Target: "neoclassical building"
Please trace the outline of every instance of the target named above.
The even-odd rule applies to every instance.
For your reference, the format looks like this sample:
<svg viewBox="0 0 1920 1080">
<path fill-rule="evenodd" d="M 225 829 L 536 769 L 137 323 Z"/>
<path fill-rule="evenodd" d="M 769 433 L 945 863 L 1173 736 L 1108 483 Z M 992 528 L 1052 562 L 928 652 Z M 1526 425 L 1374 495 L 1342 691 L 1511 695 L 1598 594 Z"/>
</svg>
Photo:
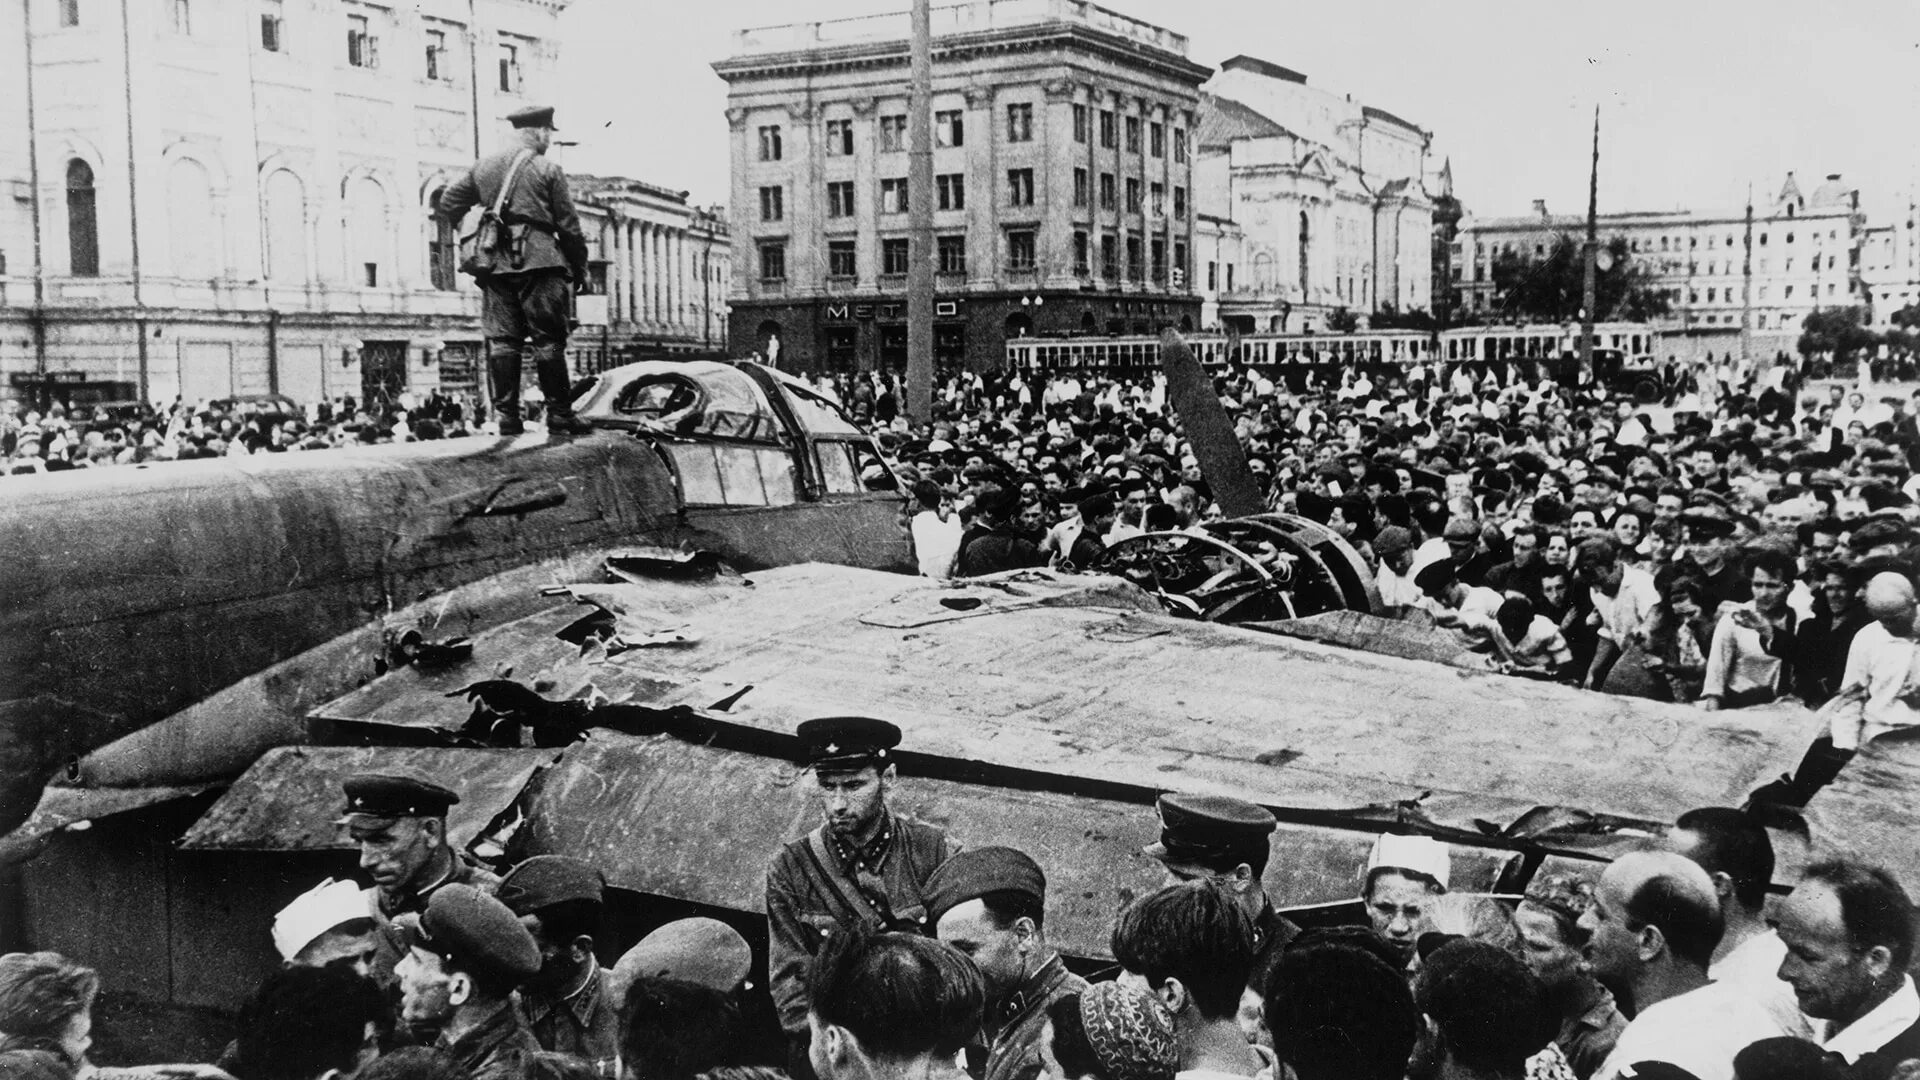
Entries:
<svg viewBox="0 0 1920 1080">
<path fill-rule="evenodd" d="M 1305 74 L 1244 54 L 1225 61 L 1202 91 L 1195 179 L 1198 209 L 1206 219 L 1233 223 L 1213 245 L 1217 267 L 1203 270 L 1210 322 L 1248 332 L 1322 329 L 1331 313 L 1343 309 L 1362 320 L 1385 305 L 1401 312 L 1431 309 L 1433 198 L 1424 187 L 1431 134 L 1392 113 L 1310 85 Z"/>
<path fill-rule="evenodd" d="M 21 398 L 52 387 L 71 400 L 163 400 L 277 392 L 303 402 L 345 393 L 367 396 L 440 386 L 470 392 L 482 383 L 477 289 L 455 271 L 455 229 L 430 217 L 440 191 L 476 158 L 509 138 L 506 114 L 554 94 L 558 21 L 568 0 L 425 0 L 401 5 L 341 0 L 23 0 L 0 19 L 0 176 L 9 198 L 0 199 L 0 390 Z M 671 275 L 713 265 L 691 253 L 713 247 L 714 215 L 689 206 L 684 193 L 621 194 L 588 177 L 596 192 L 581 207 L 600 270 L 627 290 L 613 326 L 581 335 L 597 363 L 637 348 L 710 342 L 714 320 L 694 305 L 708 294 Z"/>
<path fill-rule="evenodd" d="M 1140 333 L 1198 324 L 1199 304 L 1190 282 L 1194 219 L 1192 138 L 1198 87 L 1210 70 L 1190 60 L 1182 35 L 1081 0 L 975 0 L 935 9 L 933 33 L 934 223 L 937 262 L 934 346 L 937 361 L 987 368 L 1003 364 L 1005 339 L 1022 335 Z M 731 317 L 735 350 L 762 352 L 777 337 L 782 366 L 847 370 L 902 366 L 906 361 L 908 22 L 904 13 L 753 29 L 737 34 L 733 55 L 713 65 L 729 85 L 734 265 Z"/>
</svg>

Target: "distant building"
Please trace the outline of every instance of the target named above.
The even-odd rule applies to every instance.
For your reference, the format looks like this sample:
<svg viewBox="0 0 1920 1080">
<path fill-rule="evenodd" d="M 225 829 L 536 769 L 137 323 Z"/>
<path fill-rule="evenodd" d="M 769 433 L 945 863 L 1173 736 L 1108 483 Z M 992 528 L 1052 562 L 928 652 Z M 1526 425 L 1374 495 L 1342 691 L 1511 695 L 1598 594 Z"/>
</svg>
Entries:
<svg viewBox="0 0 1920 1080">
<path fill-rule="evenodd" d="M 346 0 L 139 0 L 27 0 L 0 19 L 0 185 L 0 312 L 0 397 L 162 401 L 279 392 L 303 403 L 346 393 L 365 398 L 435 388 L 480 393 L 483 356 L 477 288 L 456 271 L 456 227 L 430 218 L 441 189 L 509 137 L 508 112 L 552 96 L 561 0 L 429 0 L 397 6 Z M 622 214 L 634 256 L 608 254 L 634 302 L 619 343 L 695 347 L 723 340 L 710 286 L 684 278 L 705 268 L 725 281 L 725 260 L 708 254 L 725 226 L 678 195 L 640 184 L 580 178 L 595 193 L 581 204 L 591 234 L 611 245 L 605 214 Z"/>
<path fill-rule="evenodd" d="M 570 175 L 569 183 L 589 243 L 595 293 L 606 296 L 606 326 L 583 325 L 573 336 L 570 349 L 576 370 L 595 371 L 640 357 L 675 352 L 727 352 L 728 339 L 726 300 L 731 285 L 731 249 L 725 209 L 691 207 L 687 194 L 633 179 Z"/>
<path fill-rule="evenodd" d="M 1890 223 L 1863 229 L 1861 244 L 1861 281 L 1864 295 L 1870 303 L 1873 328 L 1884 329 L 1891 326 L 1891 315 L 1906 307 L 1920 303 L 1920 231 L 1915 230 L 1920 214 L 1910 200 L 1903 212 Z"/>
<path fill-rule="evenodd" d="M 934 10 L 933 83 L 936 312 L 933 337 L 936 363 L 999 367 L 1008 336 L 1150 332 L 1164 326 L 1195 328 L 1201 309 L 1190 278 L 1195 214 L 1192 141 L 1199 86 L 1210 70 L 1189 60 L 1183 36 L 1080 0 L 978 0 Z M 780 366 L 835 370 L 902 367 L 906 361 L 908 15 L 899 14 L 742 31 L 732 56 L 713 65 L 729 84 L 734 280 L 730 315 L 734 350 L 765 353 L 777 337 Z"/>
<path fill-rule="evenodd" d="M 1430 134 L 1394 114 L 1309 85 L 1305 74 L 1248 56 L 1235 56 L 1203 89 L 1196 185 L 1200 212 L 1238 224 L 1242 247 L 1227 265 L 1235 267 L 1234 286 L 1219 293 L 1217 312 L 1220 323 L 1246 332 L 1321 329 L 1334 312 L 1344 310 L 1362 319 L 1387 306 L 1400 313 L 1431 308 L 1433 200 L 1424 187 Z"/>
<path fill-rule="evenodd" d="M 1650 273 L 1649 286 L 1664 293 L 1672 307 L 1663 330 L 1728 338 L 1741 328 L 1743 309 L 1750 303 L 1757 352 L 1791 351 L 1807 313 L 1860 303 L 1861 247 L 1866 228 L 1857 193 L 1833 173 L 1808 197 L 1790 172 L 1776 199 L 1754 206 L 1750 300 L 1744 293 L 1746 209 L 1605 213 L 1598 215 L 1598 235 L 1603 245 L 1615 236 L 1625 237 L 1631 256 Z M 1502 320 L 1501 296 L 1493 280 L 1493 264 L 1504 252 L 1544 259 L 1560 236 L 1584 237 L 1585 215 L 1552 215 L 1541 200 L 1530 215 L 1502 218 L 1465 217 L 1460 223 L 1454 268 L 1463 314 Z"/>
</svg>

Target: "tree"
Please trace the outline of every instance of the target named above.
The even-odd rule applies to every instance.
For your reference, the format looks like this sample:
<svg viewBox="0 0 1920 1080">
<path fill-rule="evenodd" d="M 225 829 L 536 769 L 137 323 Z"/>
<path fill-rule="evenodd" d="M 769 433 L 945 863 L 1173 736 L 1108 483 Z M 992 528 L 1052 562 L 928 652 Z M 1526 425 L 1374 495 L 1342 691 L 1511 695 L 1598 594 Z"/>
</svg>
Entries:
<svg viewBox="0 0 1920 1080">
<path fill-rule="evenodd" d="M 1492 279 L 1502 295 L 1502 311 L 1540 321 L 1567 322 L 1579 319 L 1584 297 L 1581 242 L 1568 233 L 1560 233 L 1544 259 L 1517 252 L 1497 255 L 1492 267 Z M 1650 272 L 1634 259 L 1625 238 L 1617 235 L 1604 243 L 1603 269 L 1596 270 L 1596 322 L 1617 319 L 1644 321 L 1667 314 L 1671 306 L 1665 294 L 1650 286 Z"/>
<path fill-rule="evenodd" d="M 1798 342 L 1798 350 L 1804 356 L 1819 353 L 1828 354 L 1837 360 L 1844 360 L 1857 351 L 1875 349 L 1882 341 L 1882 337 L 1864 327 L 1865 313 L 1859 305 L 1842 308 L 1830 308 L 1810 313 L 1803 321 L 1803 331 Z"/>
<path fill-rule="evenodd" d="M 1907 330 L 1920 329 L 1920 303 L 1910 303 L 1891 314 L 1890 320 L 1894 326 Z"/>
<path fill-rule="evenodd" d="M 1340 307 L 1329 313 L 1326 322 L 1328 331 L 1332 333 L 1345 334 L 1354 332 L 1358 327 L 1358 317 L 1345 307 Z"/>
<path fill-rule="evenodd" d="M 1382 303 L 1369 319 L 1370 328 L 1376 330 L 1392 330 L 1396 329 L 1430 331 L 1437 328 L 1437 323 L 1434 317 L 1423 309 L 1414 309 L 1403 313 L 1397 310 L 1396 306 L 1390 301 Z"/>
</svg>

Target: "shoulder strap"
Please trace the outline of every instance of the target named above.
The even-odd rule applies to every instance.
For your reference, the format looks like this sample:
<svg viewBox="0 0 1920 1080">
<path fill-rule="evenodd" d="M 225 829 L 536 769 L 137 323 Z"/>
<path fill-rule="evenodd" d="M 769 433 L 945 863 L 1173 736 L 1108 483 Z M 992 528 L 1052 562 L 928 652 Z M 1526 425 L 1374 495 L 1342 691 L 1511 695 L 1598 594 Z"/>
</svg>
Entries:
<svg viewBox="0 0 1920 1080">
<path fill-rule="evenodd" d="M 491 212 L 495 218 L 499 217 L 513 189 L 522 166 L 531 158 L 532 154 L 530 150 L 522 148 L 517 154 L 494 201 Z"/>
<path fill-rule="evenodd" d="M 844 882 L 838 870 L 837 860 L 827 848 L 822 832 L 816 828 L 807 838 L 805 849 L 813 869 L 849 921 L 865 921 L 870 909 L 850 896 L 843 886 Z"/>
</svg>

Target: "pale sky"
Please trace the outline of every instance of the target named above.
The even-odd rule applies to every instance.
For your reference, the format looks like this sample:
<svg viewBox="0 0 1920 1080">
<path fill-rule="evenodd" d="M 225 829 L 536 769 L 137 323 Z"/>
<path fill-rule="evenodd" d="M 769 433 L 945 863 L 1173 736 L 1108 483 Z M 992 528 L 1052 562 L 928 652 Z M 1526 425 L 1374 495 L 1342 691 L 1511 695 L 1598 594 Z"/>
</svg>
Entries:
<svg viewBox="0 0 1920 1080">
<path fill-rule="evenodd" d="M 1920 0 L 1614 0 L 1576 4 L 1559 0 L 1316 0 L 1103 0 L 1106 6 L 1188 35 L 1191 59 L 1210 66 L 1243 52 L 1302 71 L 1314 85 L 1392 112 L 1433 133 L 1434 163 L 1451 156 L 1457 191 L 1470 212 L 1487 217 L 1526 212 L 1538 197 L 1555 213 L 1584 212 L 1591 115 L 1597 103 L 1602 113 L 1601 210 L 1610 211 L 1738 207 L 1751 183 L 1757 200 L 1770 200 L 1791 168 L 1807 194 L 1832 171 L 1859 187 L 1873 223 L 1885 223 L 1920 185 Z M 728 196 L 726 86 L 709 65 L 732 52 L 732 33 L 740 28 L 906 10 L 907 0 L 574 0 L 561 18 L 563 71 L 556 98 L 570 170 L 625 175 L 688 191 L 697 204 L 722 203 Z"/>
</svg>

